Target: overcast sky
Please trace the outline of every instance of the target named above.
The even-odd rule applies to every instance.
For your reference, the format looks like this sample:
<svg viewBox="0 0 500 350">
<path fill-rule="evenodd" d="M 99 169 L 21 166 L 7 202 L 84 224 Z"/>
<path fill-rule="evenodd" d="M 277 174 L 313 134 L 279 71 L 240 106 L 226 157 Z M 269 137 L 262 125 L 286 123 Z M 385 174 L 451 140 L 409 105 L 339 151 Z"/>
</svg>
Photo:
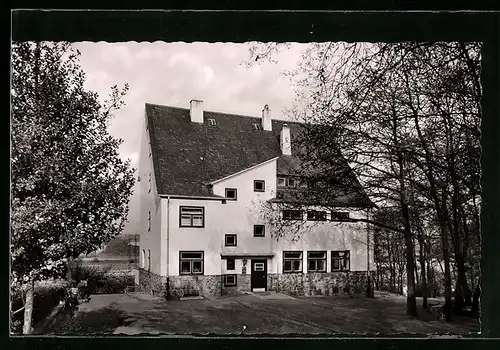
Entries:
<svg viewBox="0 0 500 350">
<path fill-rule="evenodd" d="M 151 103 L 188 108 L 190 99 L 203 99 L 205 110 L 260 116 L 263 105 L 268 104 L 274 119 L 283 119 L 283 108 L 291 107 L 294 97 L 294 88 L 288 79 L 280 74 L 285 70 L 294 68 L 299 57 L 303 44 L 294 44 L 285 52 L 278 55 L 279 64 L 265 63 L 248 68 L 241 64 L 249 55 L 249 44 L 219 43 L 166 43 L 162 42 L 146 43 L 129 42 L 125 43 L 83 42 L 72 45 L 81 52 L 80 62 L 87 76 L 86 87 L 99 93 L 101 100 L 106 99 L 112 85 L 122 86 L 127 82 L 131 87 L 125 98 L 126 106 L 117 113 L 110 126 L 110 134 L 124 140 L 121 150 L 122 157 L 132 159 L 132 166 L 137 167 L 140 147 L 141 128 L 144 120 L 144 103 Z M 126 233 L 137 231 L 138 215 L 138 207 L 137 194 L 131 198 L 129 222 Z"/>
</svg>

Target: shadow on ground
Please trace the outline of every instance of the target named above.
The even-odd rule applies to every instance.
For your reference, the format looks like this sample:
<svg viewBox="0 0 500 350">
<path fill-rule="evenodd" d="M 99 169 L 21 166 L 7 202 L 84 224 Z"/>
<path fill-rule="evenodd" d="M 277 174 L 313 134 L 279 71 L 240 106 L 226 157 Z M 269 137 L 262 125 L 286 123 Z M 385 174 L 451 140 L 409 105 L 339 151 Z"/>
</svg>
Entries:
<svg viewBox="0 0 500 350">
<path fill-rule="evenodd" d="M 371 299 L 361 297 L 353 298 L 340 296 L 317 298 L 263 298 L 253 295 L 218 298 L 211 300 L 165 301 L 138 295 L 95 295 L 89 304 L 82 304 L 79 312 L 74 316 L 61 316 L 52 327 L 44 332 L 55 334 L 183 334 L 219 334 L 223 335 L 254 334 L 374 334 L 390 335 L 401 334 L 460 334 L 477 333 L 479 329 L 478 319 L 456 318 L 450 323 L 443 322 L 425 310 L 420 309 L 418 318 L 406 317 L 404 299 L 377 298 Z"/>
</svg>

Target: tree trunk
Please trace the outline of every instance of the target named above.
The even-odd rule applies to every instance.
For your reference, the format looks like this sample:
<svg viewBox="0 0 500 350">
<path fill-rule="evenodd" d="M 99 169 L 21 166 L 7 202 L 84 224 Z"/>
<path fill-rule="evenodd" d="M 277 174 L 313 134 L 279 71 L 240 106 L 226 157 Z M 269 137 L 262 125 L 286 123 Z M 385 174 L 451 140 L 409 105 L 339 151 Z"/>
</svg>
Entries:
<svg viewBox="0 0 500 350">
<path fill-rule="evenodd" d="M 423 303 L 422 305 L 424 309 L 427 309 L 428 305 L 428 290 L 426 276 L 425 251 L 424 253 L 425 246 L 422 235 L 419 233 L 418 239 L 419 243 L 419 258 L 421 270 L 421 286 L 420 290 L 422 291 Z"/>
<path fill-rule="evenodd" d="M 479 315 L 479 310 L 480 304 L 479 302 L 481 290 L 481 277 L 479 277 L 479 280 L 474 292 L 472 304 L 472 308 L 471 308 L 474 315 Z"/>
<path fill-rule="evenodd" d="M 24 313 L 24 317 L 23 334 L 28 335 L 32 333 L 32 329 L 31 325 L 32 321 L 33 306 L 34 296 L 34 280 L 30 280 L 32 281 L 29 281 L 26 287 L 26 296 Z"/>
</svg>

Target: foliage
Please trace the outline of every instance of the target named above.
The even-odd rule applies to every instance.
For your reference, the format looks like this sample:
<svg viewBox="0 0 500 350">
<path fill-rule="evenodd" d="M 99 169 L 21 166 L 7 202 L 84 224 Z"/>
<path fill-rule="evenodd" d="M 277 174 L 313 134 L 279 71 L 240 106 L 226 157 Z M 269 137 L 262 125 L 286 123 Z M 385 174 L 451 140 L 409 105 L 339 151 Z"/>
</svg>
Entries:
<svg viewBox="0 0 500 350">
<path fill-rule="evenodd" d="M 128 201 L 131 194 L 134 178 L 130 163 L 121 159 L 118 152 L 121 141 L 108 134 L 107 127 L 114 113 L 125 104 L 123 99 L 128 89 L 128 84 L 121 90 L 113 86 L 108 100 L 101 104 L 97 94 L 84 88 L 85 75 L 78 62 L 79 52 L 73 50 L 68 43 L 36 43 L 25 42 L 12 44 L 12 146 L 11 161 L 12 167 L 11 240 L 12 278 L 13 284 L 64 276 L 67 261 L 97 249 L 122 231 L 128 212 Z"/>
<path fill-rule="evenodd" d="M 138 238 L 134 235 L 119 235 L 111 240 L 111 241 L 107 243 L 105 249 L 98 255 L 120 256 L 127 257 L 131 256 L 132 257 L 136 257 L 139 253 L 138 246 L 132 245 L 136 240 L 138 243 Z"/>
<path fill-rule="evenodd" d="M 389 260 L 399 266 L 397 273 L 391 268 L 391 276 L 398 275 L 400 284 L 408 287 L 408 314 L 416 315 L 415 296 L 416 284 L 420 279 L 431 284 L 434 273 L 426 268 L 435 262 L 443 269 L 446 303 L 451 304 L 452 282 L 457 292 L 455 305 L 460 308 L 460 299 L 471 297 L 471 286 L 478 286 L 479 255 L 480 159 L 479 131 L 481 112 L 481 96 L 480 73 L 481 47 L 480 43 L 361 43 L 318 43 L 309 45 L 304 51 L 297 69 L 292 76 L 297 87 L 297 99 L 289 114 L 297 116 L 305 123 L 305 130 L 296 141 L 305 152 L 298 155 L 304 158 L 311 168 L 323 169 L 317 175 L 306 171 L 300 174 L 316 185 L 317 192 L 333 201 L 339 194 L 328 190 L 330 181 L 336 184 L 347 175 L 333 171 L 339 168 L 337 153 L 346 159 L 364 191 L 378 204 L 381 212 L 393 211 L 394 219 L 390 225 L 381 225 L 380 216 L 371 222 L 383 233 L 377 243 L 377 256 L 379 268 Z M 279 48 L 271 49 L 268 44 L 251 50 L 250 62 L 261 60 L 263 55 L 273 55 Z"/>
</svg>

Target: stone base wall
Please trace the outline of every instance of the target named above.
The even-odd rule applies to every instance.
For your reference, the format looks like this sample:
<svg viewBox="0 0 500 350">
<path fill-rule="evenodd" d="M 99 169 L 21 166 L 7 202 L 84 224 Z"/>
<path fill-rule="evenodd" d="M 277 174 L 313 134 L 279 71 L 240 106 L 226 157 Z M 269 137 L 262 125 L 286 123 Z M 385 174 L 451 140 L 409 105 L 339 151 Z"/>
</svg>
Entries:
<svg viewBox="0 0 500 350">
<path fill-rule="evenodd" d="M 221 295 L 240 295 L 245 293 L 251 291 L 251 276 L 248 274 L 237 274 L 236 277 L 236 286 L 232 286 L 228 287 L 224 286 L 224 280 L 222 280 L 222 286 Z M 222 279 L 225 276 L 221 276 Z"/>
<path fill-rule="evenodd" d="M 366 292 L 367 286 L 367 276 L 366 272 L 358 271 L 351 271 L 349 272 L 313 273 L 270 274 L 268 276 L 268 290 L 291 295 L 304 296 L 310 296 L 347 294 L 351 291 L 354 294 L 361 294 Z M 373 289 L 373 283 L 374 273 L 371 273 L 371 284 Z"/>
<path fill-rule="evenodd" d="M 169 291 L 169 297 L 175 299 L 187 296 L 197 296 L 210 297 L 224 295 L 239 295 L 251 291 L 251 274 L 238 274 L 236 287 L 224 287 L 224 275 L 200 275 L 178 276 L 164 277 L 139 268 L 139 283 L 143 292 L 167 298 L 167 284 Z M 365 294 L 367 287 L 367 276 L 365 271 L 351 271 L 349 272 L 314 273 L 268 274 L 267 290 L 298 296 L 311 296 L 348 294 L 350 291 L 354 294 Z M 372 291 L 375 273 L 371 272 L 371 279 Z"/>
<path fill-rule="evenodd" d="M 174 298 L 178 298 L 186 296 L 203 296 L 205 297 L 221 295 L 222 279 L 221 275 L 188 275 L 184 276 L 173 276 L 169 277 L 168 284 L 169 285 L 170 297 Z"/>
<path fill-rule="evenodd" d="M 160 296 L 162 297 L 166 296 L 166 278 L 151 272 L 143 269 L 139 269 L 139 286 L 141 287 L 141 291 L 154 295 Z"/>
</svg>

